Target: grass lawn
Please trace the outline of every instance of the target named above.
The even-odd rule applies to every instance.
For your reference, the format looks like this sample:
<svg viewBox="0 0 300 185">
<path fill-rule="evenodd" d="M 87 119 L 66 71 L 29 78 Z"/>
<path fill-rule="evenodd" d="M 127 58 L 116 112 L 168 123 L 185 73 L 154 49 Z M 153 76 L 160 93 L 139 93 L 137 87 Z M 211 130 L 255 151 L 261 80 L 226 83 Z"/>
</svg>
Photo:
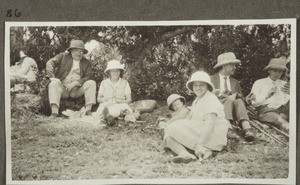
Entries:
<svg viewBox="0 0 300 185">
<path fill-rule="evenodd" d="M 108 128 L 77 121 L 73 121 L 63 118 L 49 119 L 51 118 L 35 114 L 24 110 L 20 113 L 12 115 L 11 129 L 12 163 L 12 176 L 13 180 L 41 180 L 96 179 L 121 179 L 136 178 L 141 179 L 164 178 L 288 178 L 289 149 L 287 146 L 283 146 L 268 138 L 255 130 L 256 140 L 252 143 L 247 143 L 242 139 L 238 141 L 229 140 L 228 145 L 222 152 L 214 154 L 213 158 L 207 160 L 202 162 L 197 161 L 186 164 L 176 164 L 169 161 L 173 156 L 171 152 L 163 150 L 161 146 L 162 142 L 162 133 L 158 131 L 154 124 L 158 116 L 166 113 L 167 106 L 159 106 L 155 111 L 150 114 L 141 114 L 141 120 L 147 121 L 134 126 L 121 124 L 121 126 Z"/>
</svg>

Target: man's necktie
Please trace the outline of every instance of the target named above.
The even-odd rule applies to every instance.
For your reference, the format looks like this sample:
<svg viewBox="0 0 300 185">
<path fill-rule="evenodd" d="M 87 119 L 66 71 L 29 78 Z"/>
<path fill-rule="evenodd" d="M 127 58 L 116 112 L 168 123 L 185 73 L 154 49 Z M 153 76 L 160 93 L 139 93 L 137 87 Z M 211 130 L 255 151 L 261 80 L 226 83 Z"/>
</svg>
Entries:
<svg viewBox="0 0 300 185">
<path fill-rule="evenodd" d="M 227 77 L 225 75 L 224 80 L 224 87 L 225 91 L 229 91 L 228 90 Z"/>
</svg>

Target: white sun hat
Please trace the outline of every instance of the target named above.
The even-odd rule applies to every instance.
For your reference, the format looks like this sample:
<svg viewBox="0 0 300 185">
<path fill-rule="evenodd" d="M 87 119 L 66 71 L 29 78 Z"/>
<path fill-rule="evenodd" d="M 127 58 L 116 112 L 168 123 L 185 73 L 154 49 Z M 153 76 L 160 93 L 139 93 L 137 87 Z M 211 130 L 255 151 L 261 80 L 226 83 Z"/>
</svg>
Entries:
<svg viewBox="0 0 300 185">
<path fill-rule="evenodd" d="M 233 63 L 237 64 L 235 63 L 240 63 L 242 62 L 238 59 L 236 59 L 236 57 L 234 53 L 232 52 L 226 52 L 228 53 L 224 53 L 218 56 L 217 60 L 217 64 L 215 65 L 213 69 L 214 69 L 218 68 L 227 64 Z"/>
<path fill-rule="evenodd" d="M 211 79 L 209 75 L 206 72 L 202 71 L 198 71 L 194 73 L 193 73 L 190 80 L 186 83 L 186 87 L 191 91 L 193 92 L 193 90 L 192 86 L 193 82 L 204 82 L 208 84 L 208 90 L 212 92 L 214 89 L 214 87 L 212 83 L 211 84 Z"/>
<path fill-rule="evenodd" d="M 112 60 L 110 61 L 109 61 L 106 68 L 104 72 L 108 75 L 110 74 L 106 73 L 110 70 L 115 69 L 123 70 L 124 72 L 124 64 L 121 64 L 120 61 L 116 60 Z"/>
<path fill-rule="evenodd" d="M 167 104 L 170 110 L 171 108 L 171 106 L 174 101 L 178 99 L 181 99 L 185 105 L 186 99 L 184 97 L 177 94 L 171 94 L 167 99 Z"/>
</svg>

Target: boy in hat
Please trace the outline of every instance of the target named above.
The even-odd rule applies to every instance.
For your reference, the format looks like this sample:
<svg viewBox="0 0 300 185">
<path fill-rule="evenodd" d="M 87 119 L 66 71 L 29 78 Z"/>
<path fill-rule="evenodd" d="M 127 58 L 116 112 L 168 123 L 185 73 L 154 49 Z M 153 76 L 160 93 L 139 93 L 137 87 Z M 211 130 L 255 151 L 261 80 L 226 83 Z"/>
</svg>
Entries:
<svg viewBox="0 0 300 185">
<path fill-rule="evenodd" d="M 80 40 L 71 40 L 70 47 L 66 50 L 69 52 L 63 52 L 57 55 L 49 60 L 46 65 L 46 72 L 51 81 L 48 87 L 49 99 L 50 104 L 53 117 L 57 117 L 61 98 L 67 98 L 69 97 L 76 98 L 80 97 L 84 95 L 85 101 L 86 115 L 90 115 L 91 111 L 92 105 L 96 103 L 96 85 L 95 81 L 91 80 L 92 70 L 91 62 L 82 56 L 88 52 L 85 48 L 84 42 Z"/>
<path fill-rule="evenodd" d="M 246 141 L 254 141 L 254 135 L 251 131 L 251 127 L 249 122 L 249 118 L 247 114 L 244 98 L 240 86 L 239 81 L 231 77 L 234 73 L 236 68 L 236 64 L 240 63 L 241 61 L 237 59 L 233 52 L 227 52 L 219 55 L 217 59 L 217 63 L 213 68 L 219 71 L 211 76 L 211 80 L 216 89 L 216 94 L 223 105 L 226 119 L 232 122 L 235 118 L 241 126 L 244 132 L 244 137 Z M 245 98 L 248 100 L 251 95 Z"/>
<path fill-rule="evenodd" d="M 263 69 L 269 73 L 268 77 L 255 81 L 252 88 L 251 93 L 253 93 L 252 104 L 256 109 L 259 116 L 259 120 L 263 122 L 267 122 L 283 130 L 288 131 L 289 129 L 289 124 L 287 120 L 289 113 L 289 83 L 285 81 L 280 79 L 284 72 L 288 70 L 286 66 L 286 60 L 282 58 L 272 58 L 269 63 L 269 64 Z"/>
</svg>

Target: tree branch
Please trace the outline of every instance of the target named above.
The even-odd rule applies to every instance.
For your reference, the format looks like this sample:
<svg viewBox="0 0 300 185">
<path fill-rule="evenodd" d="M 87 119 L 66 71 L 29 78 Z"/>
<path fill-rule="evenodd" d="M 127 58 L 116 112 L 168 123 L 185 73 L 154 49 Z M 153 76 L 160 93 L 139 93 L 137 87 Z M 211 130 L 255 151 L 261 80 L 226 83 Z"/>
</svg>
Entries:
<svg viewBox="0 0 300 185">
<path fill-rule="evenodd" d="M 178 35 L 189 32 L 193 30 L 193 28 L 189 27 L 181 27 L 183 28 L 179 28 L 174 31 L 170 32 L 167 32 L 162 35 L 156 39 L 149 42 L 149 44 L 148 44 L 140 50 L 139 51 L 140 55 L 139 55 L 137 63 L 138 62 L 139 62 L 141 67 L 144 65 L 144 60 L 146 56 L 146 53 L 150 50 L 155 46 L 156 46 L 161 43 L 170 39 Z"/>
</svg>

